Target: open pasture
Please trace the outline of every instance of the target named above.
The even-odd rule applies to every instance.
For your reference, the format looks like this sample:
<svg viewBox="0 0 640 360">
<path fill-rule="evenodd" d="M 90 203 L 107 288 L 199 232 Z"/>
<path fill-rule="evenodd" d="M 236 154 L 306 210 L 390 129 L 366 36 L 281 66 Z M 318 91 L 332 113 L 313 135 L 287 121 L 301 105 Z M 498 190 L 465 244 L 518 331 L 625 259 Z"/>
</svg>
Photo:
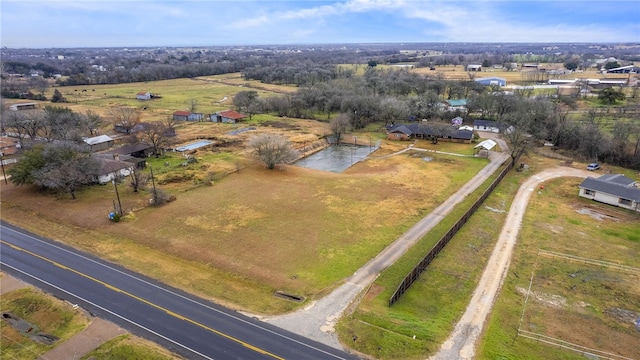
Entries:
<svg viewBox="0 0 640 360">
<path fill-rule="evenodd" d="M 288 165 L 282 170 L 269 171 L 259 164 L 247 163 L 239 171 L 220 178 L 206 176 L 226 171 L 216 163 L 234 164 L 239 159 L 246 159 L 239 146 L 236 152 L 226 152 L 212 148 L 194 153 L 197 162 L 183 166 L 178 154 L 149 160 L 161 185 L 177 195 L 177 200 L 159 208 L 147 207 L 150 189 L 135 194 L 123 183 L 118 188 L 123 207 L 134 210 L 122 223 L 110 223 L 107 218 L 115 197 L 113 186 L 95 186 L 79 192 L 77 201 L 32 193 L 32 189 L 10 185 L 2 187 L 2 217 L 37 232 L 46 229 L 46 234 L 171 284 L 237 307 L 257 312 L 276 313 L 294 308 L 300 305 L 273 297 L 276 290 L 311 298 L 332 287 L 367 261 L 467 181 L 487 163 L 486 159 L 436 155 L 430 162 L 409 153 L 387 158 L 376 158 L 359 163 L 342 174 L 328 173 Z M 402 148 L 399 144 L 383 143 L 380 153 L 385 154 Z M 460 152 L 468 152 L 471 145 L 459 144 Z M 55 212 L 41 211 L 56 208 Z"/>
<path fill-rule="evenodd" d="M 582 179 L 570 178 L 550 181 L 533 194 L 527 210 L 510 270 L 487 327 L 483 341 L 479 348 L 479 358 L 487 359 L 499 356 L 527 359 L 551 358 L 560 359 L 584 359 L 583 352 L 605 355 L 597 351 L 608 353 L 611 359 L 639 358 L 640 340 L 632 318 L 640 318 L 640 268 L 637 260 L 640 255 L 640 230 L 638 214 L 611 206 L 579 198 L 577 186 Z"/>
<path fill-rule="evenodd" d="M 59 90 L 69 103 L 59 104 L 75 111 L 84 112 L 90 108 L 103 116 L 107 116 L 109 108 L 117 106 L 127 106 L 134 107 L 140 110 L 143 121 L 163 120 L 175 111 L 181 110 L 186 111 L 191 109 L 192 99 L 197 102 L 195 112 L 209 114 L 214 112 L 233 108 L 232 99 L 238 92 L 252 90 L 258 91 L 259 96 L 272 95 L 279 87 L 275 86 L 256 88 L 252 88 L 248 86 L 250 82 L 239 82 L 240 74 L 229 74 L 219 77 L 209 77 L 186 79 L 177 79 L 138 83 L 128 83 L 108 85 L 88 85 L 70 86 L 49 88 L 45 94 L 49 99 L 53 94 L 54 90 Z M 161 97 L 148 100 L 136 100 L 136 93 L 148 91 Z M 238 81 L 238 85 L 233 84 Z"/>
</svg>

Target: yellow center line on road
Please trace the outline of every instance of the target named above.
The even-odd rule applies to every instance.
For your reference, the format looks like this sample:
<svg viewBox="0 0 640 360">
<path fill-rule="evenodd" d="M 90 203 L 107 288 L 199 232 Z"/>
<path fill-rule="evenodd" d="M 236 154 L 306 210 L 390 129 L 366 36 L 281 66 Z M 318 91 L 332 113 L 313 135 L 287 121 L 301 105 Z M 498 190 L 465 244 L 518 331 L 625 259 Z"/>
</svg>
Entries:
<svg viewBox="0 0 640 360">
<path fill-rule="evenodd" d="M 238 339 L 207 326 L 189 318 L 185 317 L 145 299 L 116 287 L 100 280 L 52 260 L 40 255 L 0 239 L 0 243 L 4 244 L 14 249 L 28 254 L 50 263 L 57 267 L 74 273 L 100 284 L 116 292 L 121 293 L 162 311 L 175 318 L 185 321 L 214 333 L 218 335 L 238 343 L 247 348 L 257 352 L 278 359 L 283 360 L 285 359 Z"/>
</svg>

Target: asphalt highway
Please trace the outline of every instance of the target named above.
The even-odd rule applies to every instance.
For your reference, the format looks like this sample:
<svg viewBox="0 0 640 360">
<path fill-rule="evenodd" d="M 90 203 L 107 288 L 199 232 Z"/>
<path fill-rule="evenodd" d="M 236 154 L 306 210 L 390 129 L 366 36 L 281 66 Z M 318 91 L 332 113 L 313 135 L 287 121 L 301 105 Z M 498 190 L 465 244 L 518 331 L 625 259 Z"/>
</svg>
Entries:
<svg viewBox="0 0 640 360">
<path fill-rule="evenodd" d="M 113 322 L 133 333 L 151 340 L 189 359 L 358 359 L 358 357 L 222 307 L 118 266 L 51 240 L 40 237 L 0 221 L 0 269 L 62 299 L 86 309 L 92 314 Z"/>
</svg>

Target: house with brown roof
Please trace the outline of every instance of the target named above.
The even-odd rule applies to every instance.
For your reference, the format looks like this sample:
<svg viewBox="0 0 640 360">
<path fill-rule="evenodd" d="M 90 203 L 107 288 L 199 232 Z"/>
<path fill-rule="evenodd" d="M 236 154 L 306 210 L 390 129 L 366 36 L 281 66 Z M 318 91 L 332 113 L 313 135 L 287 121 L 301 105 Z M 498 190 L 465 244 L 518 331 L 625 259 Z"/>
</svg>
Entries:
<svg viewBox="0 0 640 360">
<path fill-rule="evenodd" d="M 95 174 L 97 183 L 102 184 L 106 184 L 118 178 L 123 178 L 130 175 L 134 170 L 137 165 L 137 160 L 133 161 L 127 161 L 120 159 L 117 154 L 94 154 L 93 157 L 99 162 L 100 166 L 97 174 Z"/>
<path fill-rule="evenodd" d="M 246 117 L 246 115 L 237 112 L 232 110 L 221 111 L 210 115 L 210 120 L 213 122 L 232 123 L 236 123 L 240 121 Z"/>
</svg>

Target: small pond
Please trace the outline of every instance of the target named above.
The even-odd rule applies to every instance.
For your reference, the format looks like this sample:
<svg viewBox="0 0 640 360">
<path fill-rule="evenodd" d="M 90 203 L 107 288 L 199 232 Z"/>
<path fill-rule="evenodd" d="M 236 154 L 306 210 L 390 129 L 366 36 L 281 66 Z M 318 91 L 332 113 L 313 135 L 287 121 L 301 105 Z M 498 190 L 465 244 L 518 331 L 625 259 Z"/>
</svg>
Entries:
<svg viewBox="0 0 640 360">
<path fill-rule="evenodd" d="M 374 146 L 349 145 L 345 144 L 330 146 L 320 151 L 300 160 L 295 163 L 296 166 L 320 170 L 340 173 L 359 161 L 363 160 L 380 146 L 379 143 Z"/>
</svg>

